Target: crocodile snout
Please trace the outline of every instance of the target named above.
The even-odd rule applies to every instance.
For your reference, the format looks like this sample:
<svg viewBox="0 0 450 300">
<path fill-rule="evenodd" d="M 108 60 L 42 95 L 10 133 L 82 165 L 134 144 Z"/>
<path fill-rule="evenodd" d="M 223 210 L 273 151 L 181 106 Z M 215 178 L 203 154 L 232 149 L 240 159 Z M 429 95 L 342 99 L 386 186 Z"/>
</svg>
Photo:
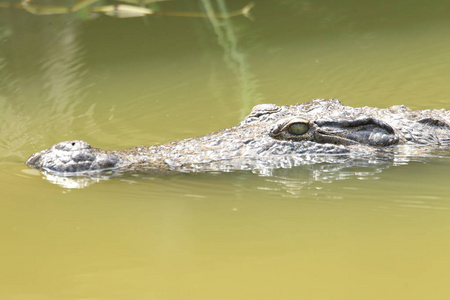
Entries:
<svg viewBox="0 0 450 300">
<path fill-rule="evenodd" d="M 59 143 L 47 149 L 32 155 L 26 162 L 28 167 L 55 173 L 60 173 L 66 175 L 69 173 L 72 175 L 79 175 L 87 171 L 101 171 L 107 169 L 113 169 L 119 161 L 116 155 L 112 154 L 107 155 L 90 146 L 87 142 L 81 141 L 69 141 Z"/>
</svg>

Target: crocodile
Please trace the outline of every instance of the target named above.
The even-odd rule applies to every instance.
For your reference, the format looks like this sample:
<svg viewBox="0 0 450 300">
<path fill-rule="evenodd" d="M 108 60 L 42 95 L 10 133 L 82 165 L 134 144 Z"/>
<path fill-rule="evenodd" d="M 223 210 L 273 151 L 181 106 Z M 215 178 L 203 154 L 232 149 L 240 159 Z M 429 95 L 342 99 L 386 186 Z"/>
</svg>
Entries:
<svg viewBox="0 0 450 300">
<path fill-rule="evenodd" d="M 359 159 L 393 159 L 399 156 L 420 156 L 429 154 L 433 149 L 445 149 L 446 155 L 450 147 L 450 109 L 412 110 L 402 105 L 398 105 L 387 108 L 359 107 L 355 108 L 343 105 L 338 99 L 316 99 L 305 103 L 286 106 L 278 106 L 274 104 L 260 104 L 255 106 L 250 113 L 239 125 L 202 136 L 151 146 L 143 146 L 122 150 L 104 150 L 93 147 L 85 141 L 78 140 L 62 142 L 32 155 L 26 162 L 29 167 L 60 176 L 91 176 L 100 172 L 139 173 L 161 173 L 252 170 L 287 168 L 304 164 L 327 163 L 339 163 L 345 161 Z"/>
</svg>

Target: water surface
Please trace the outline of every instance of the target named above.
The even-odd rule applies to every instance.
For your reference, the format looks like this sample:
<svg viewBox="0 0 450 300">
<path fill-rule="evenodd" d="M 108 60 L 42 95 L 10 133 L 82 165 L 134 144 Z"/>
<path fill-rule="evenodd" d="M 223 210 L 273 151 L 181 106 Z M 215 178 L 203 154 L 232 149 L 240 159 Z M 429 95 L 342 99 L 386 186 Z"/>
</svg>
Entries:
<svg viewBox="0 0 450 300">
<path fill-rule="evenodd" d="M 449 3 L 410 1 L 407 5 L 381 1 L 284 1 L 255 1 L 254 22 L 240 16 L 234 19 L 158 17 L 119 19 L 83 13 L 55 16 L 34 16 L 22 10 L 0 8 L 0 218 L 0 295 L 2 299 L 387 299 L 449 299 L 450 261 L 450 160 L 447 152 L 437 157 L 361 166 L 316 165 L 276 171 L 269 176 L 243 172 L 216 174 L 183 174 L 172 176 L 128 176 L 86 183 L 86 188 L 76 189 L 71 183 L 51 180 L 23 165 L 29 155 L 64 140 L 82 139 L 97 147 L 115 149 L 166 142 L 199 135 L 235 125 L 259 102 L 286 105 L 318 98 L 339 98 L 345 105 L 386 107 L 400 103 L 415 109 L 450 108 L 450 35 Z M 184 11 L 235 10 L 246 4 L 241 1 L 201 1 L 160 2 L 160 10 Z"/>
</svg>

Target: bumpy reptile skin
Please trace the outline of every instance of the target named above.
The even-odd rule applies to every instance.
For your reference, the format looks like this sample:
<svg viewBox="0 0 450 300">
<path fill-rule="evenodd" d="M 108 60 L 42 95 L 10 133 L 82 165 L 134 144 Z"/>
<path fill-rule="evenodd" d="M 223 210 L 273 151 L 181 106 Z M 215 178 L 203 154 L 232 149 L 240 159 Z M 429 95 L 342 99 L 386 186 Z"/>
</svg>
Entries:
<svg viewBox="0 0 450 300">
<path fill-rule="evenodd" d="M 448 147 L 450 143 L 450 109 L 430 110 L 411 110 L 401 105 L 383 109 L 368 107 L 355 108 L 346 106 L 334 99 L 316 99 L 306 103 L 287 106 L 277 106 L 273 104 L 263 104 L 255 106 L 250 114 L 237 126 L 202 136 L 149 147 L 138 147 L 120 151 L 104 150 L 92 147 L 84 141 L 74 141 L 62 142 L 31 156 L 26 163 L 29 167 L 64 176 L 81 175 L 88 175 L 107 170 L 123 172 L 145 172 L 156 173 L 179 172 L 250 170 L 272 168 L 287 168 L 299 165 L 326 162 L 337 163 L 351 159 L 366 157 L 391 158 L 395 155 L 412 155 L 420 156 L 437 147 Z M 307 130 L 304 134 L 293 133 L 292 124 L 301 124 L 297 127 Z"/>
</svg>

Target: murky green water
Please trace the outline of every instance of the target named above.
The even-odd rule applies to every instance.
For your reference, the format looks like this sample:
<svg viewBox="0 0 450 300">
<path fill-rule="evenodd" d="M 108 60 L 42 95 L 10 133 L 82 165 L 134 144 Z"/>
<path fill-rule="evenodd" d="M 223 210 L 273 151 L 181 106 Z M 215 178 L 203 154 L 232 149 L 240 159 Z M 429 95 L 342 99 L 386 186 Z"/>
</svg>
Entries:
<svg viewBox="0 0 450 300">
<path fill-rule="evenodd" d="M 104 16 L 96 17 L 85 12 L 61 16 L 34 16 L 22 10 L 0 9 L 0 298 L 5 299 L 370 299 L 448 299 L 450 295 L 450 211 L 450 157 L 363 167 L 310 166 L 278 171 L 270 177 L 244 172 L 220 174 L 187 174 L 171 176 L 130 176 L 101 181 L 79 190 L 55 184 L 23 165 L 29 155 L 64 140 L 83 139 L 97 147 L 115 149 L 154 144 L 200 135 L 237 124 L 256 103 L 291 104 L 317 98 L 337 98 L 348 105 L 385 107 L 399 103 L 415 108 L 450 108 L 450 5 L 439 1 L 414 1 L 393 3 L 389 1 L 255 1 L 254 23 L 242 17 L 227 20 L 162 17 L 115 19 Z M 181 11 L 236 10 L 247 4 L 240 1 L 173 1 L 159 4 L 160 9 Z"/>
</svg>

